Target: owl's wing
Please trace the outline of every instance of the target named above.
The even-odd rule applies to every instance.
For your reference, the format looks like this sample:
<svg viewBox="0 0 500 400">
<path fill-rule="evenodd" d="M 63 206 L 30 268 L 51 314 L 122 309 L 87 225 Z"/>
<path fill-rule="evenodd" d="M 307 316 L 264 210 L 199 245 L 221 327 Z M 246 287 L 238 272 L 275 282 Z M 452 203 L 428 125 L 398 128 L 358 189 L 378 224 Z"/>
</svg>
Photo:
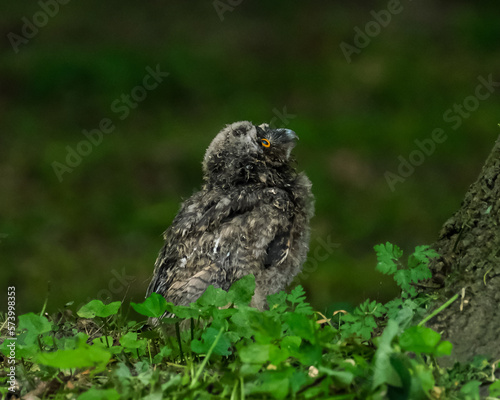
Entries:
<svg viewBox="0 0 500 400">
<path fill-rule="evenodd" d="M 167 251 L 169 250 L 168 241 L 167 241 L 162 248 L 155 262 L 155 266 L 152 278 L 147 289 L 146 293 L 146 297 L 150 297 L 151 293 L 156 292 L 161 294 L 165 293 L 170 285 L 171 278 L 168 272 L 171 271 L 177 262 L 177 258 L 172 255 L 168 255 L 172 252 Z"/>
<path fill-rule="evenodd" d="M 290 249 L 291 237 L 291 233 L 289 229 L 285 232 L 281 232 L 277 234 L 274 238 L 269 244 L 267 248 L 267 255 L 265 259 L 264 266 L 265 268 L 269 268 L 273 266 L 277 266 L 282 264 L 286 259 L 289 253 Z"/>
</svg>

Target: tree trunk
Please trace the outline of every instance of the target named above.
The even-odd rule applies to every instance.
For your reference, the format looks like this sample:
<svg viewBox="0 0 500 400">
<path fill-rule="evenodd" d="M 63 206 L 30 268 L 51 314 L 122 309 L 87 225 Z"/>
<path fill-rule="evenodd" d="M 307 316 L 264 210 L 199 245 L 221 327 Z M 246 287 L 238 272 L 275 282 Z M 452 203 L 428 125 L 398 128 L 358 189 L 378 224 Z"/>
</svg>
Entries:
<svg viewBox="0 0 500 400">
<path fill-rule="evenodd" d="M 469 362 L 475 355 L 486 355 L 491 361 L 500 359 L 500 181 L 498 177 L 500 170 L 500 137 L 499 137 L 478 178 L 470 187 L 459 210 L 444 224 L 438 240 L 432 247 L 441 255 L 431 266 L 433 273 L 433 281 L 442 285 L 438 290 L 441 300 L 448 299 L 459 292 L 459 298 L 431 320 L 428 326 L 443 334 L 443 338 L 449 340 L 454 345 L 451 361 Z"/>
</svg>

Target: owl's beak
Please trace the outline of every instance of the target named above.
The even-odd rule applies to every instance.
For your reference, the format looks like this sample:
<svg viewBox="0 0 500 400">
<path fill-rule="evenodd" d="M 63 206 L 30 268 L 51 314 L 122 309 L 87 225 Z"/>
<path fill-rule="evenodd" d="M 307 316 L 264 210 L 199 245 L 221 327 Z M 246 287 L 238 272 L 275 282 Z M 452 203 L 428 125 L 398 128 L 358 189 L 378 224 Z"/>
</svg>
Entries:
<svg viewBox="0 0 500 400">
<path fill-rule="evenodd" d="M 293 142 L 299 139 L 299 138 L 295 132 L 289 129 L 282 129 L 281 131 L 284 143 L 285 142 Z"/>
<path fill-rule="evenodd" d="M 279 140 L 286 151 L 286 159 L 288 160 L 290 156 L 292 150 L 295 146 L 296 142 L 299 138 L 295 132 L 289 129 L 282 129 L 278 130 L 279 134 Z"/>
</svg>

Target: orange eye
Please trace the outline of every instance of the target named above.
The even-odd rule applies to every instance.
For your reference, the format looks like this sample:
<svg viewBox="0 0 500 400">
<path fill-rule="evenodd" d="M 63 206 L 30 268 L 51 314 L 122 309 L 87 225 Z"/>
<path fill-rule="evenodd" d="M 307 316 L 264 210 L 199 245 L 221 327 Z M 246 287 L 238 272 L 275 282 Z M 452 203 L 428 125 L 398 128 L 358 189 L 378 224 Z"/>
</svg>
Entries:
<svg viewBox="0 0 500 400">
<path fill-rule="evenodd" d="M 264 147 L 269 148 L 271 145 L 270 141 L 267 139 L 263 139 L 262 138 L 261 143 Z"/>
</svg>

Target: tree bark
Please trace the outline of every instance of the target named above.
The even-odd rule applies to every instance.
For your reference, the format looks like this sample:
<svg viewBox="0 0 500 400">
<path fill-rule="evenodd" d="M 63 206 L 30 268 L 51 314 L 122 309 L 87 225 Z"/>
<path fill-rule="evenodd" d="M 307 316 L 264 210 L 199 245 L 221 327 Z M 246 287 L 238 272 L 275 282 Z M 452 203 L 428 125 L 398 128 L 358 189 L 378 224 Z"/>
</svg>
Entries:
<svg viewBox="0 0 500 400">
<path fill-rule="evenodd" d="M 459 209 L 443 226 L 438 240 L 432 247 L 441 255 L 432 263 L 433 281 L 441 286 L 438 292 L 441 302 L 459 293 L 457 300 L 431 320 L 428 326 L 443 334 L 443 338 L 453 343 L 453 352 L 450 361 L 470 362 L 475 355 L 485 355 L 492 361 L 500 359 L 500 182 L 498 178 L 500 170 L 500 136 L 487 159 L 477 180 L 470 187 Z"/>
</svg>

